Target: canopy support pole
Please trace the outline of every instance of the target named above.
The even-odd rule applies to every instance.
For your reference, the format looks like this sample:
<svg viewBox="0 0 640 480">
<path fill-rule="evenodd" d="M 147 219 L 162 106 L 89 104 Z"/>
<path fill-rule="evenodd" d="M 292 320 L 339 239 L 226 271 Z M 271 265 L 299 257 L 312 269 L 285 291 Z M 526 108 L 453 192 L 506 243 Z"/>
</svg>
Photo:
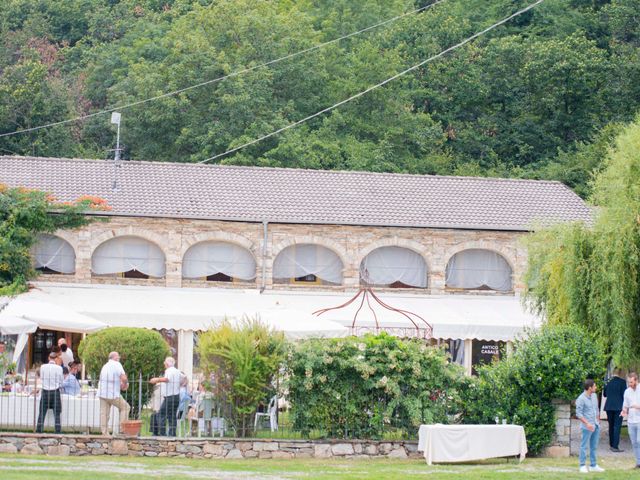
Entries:
<svg viewBox="0 0 640 480">
<path fill-rule="evenodd" d="M 468 377 L 472 375 L 472 351 L 473 339 L 464 339 L 464 365 L 465 373 Z"/>
<path fill-rule="evenodd" d="M 177 358 L 178 367 L 189 379 L 192 377 L 193 369 L 193 337 L 194 333 L 193 330 L 179 330 L 178 333 L 178 360 Z"/>
<path fill-rule="evenodd" d="M 85 363 L 83 360 L 82 362 L 81 379 L 84 381 L 86 378 L 86 372 Z M 86 333 L 83 333 L 82 336 L 83 341 L 84 341 L 86 337 Z M 77 348 L 76 350 L 76 356 L 77 354 Z"/>
</svg>

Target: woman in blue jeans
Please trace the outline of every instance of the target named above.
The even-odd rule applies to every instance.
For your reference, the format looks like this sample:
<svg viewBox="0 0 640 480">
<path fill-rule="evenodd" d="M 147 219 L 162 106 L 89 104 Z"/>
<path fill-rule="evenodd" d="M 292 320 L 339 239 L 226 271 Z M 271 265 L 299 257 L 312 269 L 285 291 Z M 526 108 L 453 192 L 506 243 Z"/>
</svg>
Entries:
<svg viewBox="0 0 640 480">
<path fill-rule="evenodd" d="M 600 433 L 599 420 L 599 412 L 598 401 L 596 393 L 597 387 L 593 379 L 587 379 L 584 383 L 584 392 L 576 399 L 576 416 L 581 422 L 582 437 L 581 441 L 579 457 L 580 468 L 579 469 L 581 473 L 596 472 L 605 472 L 602 468 L 597 465 L 597 451 Z M 587 447 L 590 451 L 590 467 L 586 467 L 586 459 Z"/>
</svg>

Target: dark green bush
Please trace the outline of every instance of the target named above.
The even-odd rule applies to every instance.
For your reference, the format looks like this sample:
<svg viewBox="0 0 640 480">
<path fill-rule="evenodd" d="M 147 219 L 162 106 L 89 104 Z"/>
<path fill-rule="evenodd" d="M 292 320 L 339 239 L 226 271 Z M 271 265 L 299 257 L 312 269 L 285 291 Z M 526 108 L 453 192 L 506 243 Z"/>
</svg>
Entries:
<svg viewBox="0 0 640 480">
<path fill-rule="evenodd" d="M 393 431 L 402 436 L 414 436 L 421 423 L 448 422 L 448 414 L 457 412 L 458 389 L 462 378 L 461 368 L 448 363 L 445 352 L 439 348 L 426 346 L 422 341 L 404 340 L 384 334 L 376 336 L 352 337 L 341 339 L 318 339 L 305 341 L 295 346 L 288 361 L 290 379 L 288 385 L 294 427 L 307 435 L 314 429 L 327 436 L 341 438 L 381 438 L 387 432 Z"/>
<path fill-rule="evenodd" d="M 463 417 L 465 423 L 493 423 L 496 417 L 525 426 L 529 452 L 533 454 L 539 453 L 550 443 L 555 426 L 553 399 L 568 401 L 575 399 L 581 393 L 584 379 L 588 377 L 596 379 L 603 378 L 605 370 L 605 357 L 603 349 L 593 336 L 574 325 L 557 326 L 545 326 L 541 330 L 533 332 L 525 339 L 516 343 L 514 353 L 503 361 L 478 368 L 478 379 L 471 379 L 464 393 L 464 410 Z"/>
<path fill-rule="evenodd" d="M 78 353 L 92 379 L 97 381 L 102 367 L 108 360 L 109 352 L 116 351 L 120 354 L 121 362 L 130 382 L 130 387 L 126 394 L 127 399 L 136 413 L 139 396 L 139 377 L 141 373 L 143 379 L 141 392 L 142 405 L 146 403 L 153 388 L 146 380 L 163 372 L 163 360 L 170 355 L 170 350 L 166 342 L 158 332 L 142 328 L 112 327 L 87 336 L 79 345 Z"/>
</svg>

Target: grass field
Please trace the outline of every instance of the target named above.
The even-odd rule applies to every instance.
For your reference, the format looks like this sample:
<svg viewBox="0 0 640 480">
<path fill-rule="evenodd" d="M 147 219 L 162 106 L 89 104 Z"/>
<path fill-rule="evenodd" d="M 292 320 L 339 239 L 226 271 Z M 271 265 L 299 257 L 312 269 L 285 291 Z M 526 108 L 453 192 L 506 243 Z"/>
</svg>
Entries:
<svg viewBox="0 0 640 480">
<path fill-rule="evenodd" d="M 632 470 L 633 462 L 627 458 L 623 459 L 605 458 L 601 464 L 608 471 L 603 474 L 579 474 L 577 470 L 577 459 L 529 459 L 520 464 L 501 460 L 471 465 L 445 465 L 428 467 L 423 460 L 322 460 L 318 459 L 300 460 L 217 460 L 115 457 L 73 457 L 69 458 L 10 456 L 0 456 L 0 478 L 11 480 L 67 478 L 74 480 L 136 479 L 158 479 L 177 480 L 200 479 L 224 480 L 247 479 L 293 479 L 343 479 L 348 480 L 361 479 L 374 480 L 427 479 L 431 480 L 460 478 L 479 479 L 544 479 L 601 478 L 625 480 L 636 478 L 640 479 L 640 470 Z"/>
</svg>

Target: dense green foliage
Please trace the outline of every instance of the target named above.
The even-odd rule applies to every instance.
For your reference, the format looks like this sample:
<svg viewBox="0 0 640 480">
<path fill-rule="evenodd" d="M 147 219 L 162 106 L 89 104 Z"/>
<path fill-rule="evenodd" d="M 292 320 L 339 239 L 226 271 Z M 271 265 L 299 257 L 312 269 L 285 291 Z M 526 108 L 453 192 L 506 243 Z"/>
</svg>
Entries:
<svg viewBox="0 0 640 480">
<path fill-rule="evenodd" d="M 153 390 L 153 385 L 149 384 L 147 380 L 163 372 L 163 363 L 165 358 L 170 355 L 169 347 L 161 335 L 157 331 L 140 328 L 122 327 L 111 327 L 89 335 L 82 340 L 78 348 L 79 356 L 91 378 L 97 381 L 102 367 L 108 360 L 109 353 L 116 350 L 120 355 L 120 361 L 129 379 L 129 389 L 123 394 L 132 407 L 133 417 L 137 415 L 138 400 L 141 399 L 142 405 L 145 405 Z M 139 383 L 141 374 L 143 381 Z"/>
<path fill-rule="evenodd" d="M 249 436 L 253 430 L 253 420 L 257 405 L 268 402 L 269 398 L 274 394 L 273 385 L 286 353 L 284 334 L 271 331 L 268 327 L 256 320 L 247 320 L 238 325 L 233 325 L 227 322 L 203 333 L 200 337 L 198 348 L 202 368 L 211 380 L 209 387 L 224 404 L 224 417 L 229 421 L 237 436 Z"/>
<path fill-rule="evenodd" d="M 335 169 L 544 177 L 561 179 L 586 196 L 590 172 L 597 167 L 610 124 L 630 121 L 640 105 L 640 24 L 637 20 L 640 0 L 550 0 L 464 48 L 327 115 L 222 159 L 225 163 Z M 97 111 L 105 107 L 131 102 L 238 71 L 343 35 L 426 4 L 432 0 L 86 0 L 5 0 L 0 11 L 0 132 L 9 132 Z M 312 114 L 452 45 L 531 2 L 524 0 L 447 0 L 436 7 L 319 50 L 174 96 L 123 111 L 122 135 L 126 158 L 177 161 L 199 161 Z M 106 115 L 0 140 L 1 153 L 104 158 L 115 142 Z"/>
<path fill-rule="evenodd" d="M 504 360 L 478 368 L 478 376 L 465 391 L 463 420 L 467 423 L 493 423 L 496 418 L 525 426 L 529 453 L 537 454 L 550 443 L 555 426 L 553 400 L 575 400 L 582 390 L 585 378 L 602 379 L 605 372 L 605 357 L 603 349 L 593 336 L 577 326 L 545 326 L 539 331 L 534 332 L 526 339 L 516 342 L 514 352 Z"/>
<path fill-rule="evenodd" d="M 593 229 L 580 225 L 565 226 L 538 232 L 529 240 L 529 265 L 526 278 L 528 299 L 534 308 L 545 315 L 551 323 L 571 323 L 583 325 L 603 339 L 611 356 L 618 365 L 630 366 L 640 361 L 640 274 L 638 267 L 640 256 L 640 120 L 621 131 L 607 157 L 605 167 L 596 177 L 594 183 L 594 200 L 600 207 Z"/>
<path fill-rule="evenodd" d="M 317 339 L 305 341 L 295 346 L 288 361 L 290 379 L 288 385 L 294 427 L 305 434 L 319 430 L 325 435 L 336 438 L 381 438 L 385 432 L 396 430 L 403 436 L 414 435 L 419 425 L 425 423 L 448 422 L 448 415 L 457 413 L 460 388 L 463 379 L 461 369 L 456 365 L 448 363 L 446 355 L 442 349 L 426 346 L 422 341 L 402 340 L 386 334 L 352 337 L 341 339 Z"/>
<path fill-rule="evenodd" d="M 21 189 L 10 189 L 0 183 L 0 295 L 8 295 L 20 293 L 26 289 L 26 282 L 36 276 L 30 251 L 36 241 L 38 233 L 52 233 L 59 229 L 75 228 L 87 224 L 91 219 L 82 213 L 93 208 L 105 208 L 104 204 L 99 198 L 83 197 L 73 204 L 61 204 L 44 192 Z"/>
</svg>

